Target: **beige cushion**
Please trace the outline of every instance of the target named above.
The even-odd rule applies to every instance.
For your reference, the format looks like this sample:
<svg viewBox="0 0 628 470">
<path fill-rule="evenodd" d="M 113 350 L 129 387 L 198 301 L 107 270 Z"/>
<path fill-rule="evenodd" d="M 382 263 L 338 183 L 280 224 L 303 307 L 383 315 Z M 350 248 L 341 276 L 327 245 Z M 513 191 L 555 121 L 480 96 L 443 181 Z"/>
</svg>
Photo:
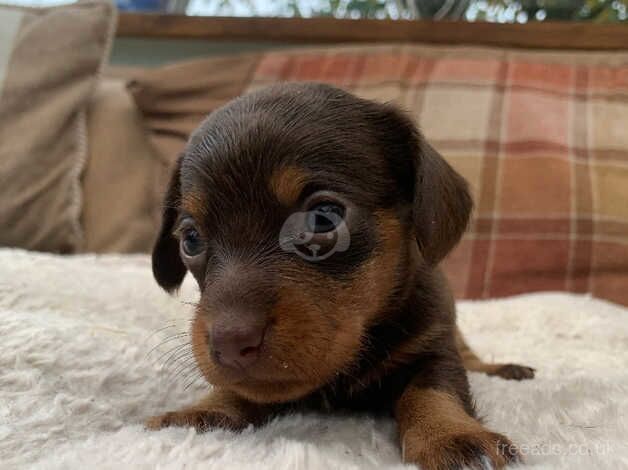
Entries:
<svg viewBox="0 0 628 470">
<path fill-rule="evenodd" d="M 260 54 L 237 54 L 230 56 L 205 58 L 176 63 L 153 69 L 149 69 L 133 74 L 129 88 L 142 114 L 152 142 L 163 160 L 170 166 L 175 162 L 183 148 L 189 135 L 209 113 L 241 94 L 249 84 L 259 58 Z M 162 177 L 162 185 L 164 189 L 169 177 L 168 170 Z"/>
<path fill-rule="evenodd" d="M 157 181 L 160 173 L 166 171 L 166 164 L 160 160 L 148 139 L 140 114 L 122 79 L 105 79 L 100 83 L 88 109 L 89 156 L 86 165 L 83 178 L 83 225 L 85 237 L 84 252 L 146 252 L 150 250 L 154 236 L 158 228 L 162 189 Z"/>
<path fill-rule="evenodd" d="M 82 246 L 80 176 L 86 156 L 85 107 L 91 97 L 103 63 L 108 55 L 115 23 L 115 10 L 109 2 L 87 1 L 71 5 L 45 9 L 27 9 L 0 5 L 0 245 L 64 253 L 77 251 Z"/>
</svg>

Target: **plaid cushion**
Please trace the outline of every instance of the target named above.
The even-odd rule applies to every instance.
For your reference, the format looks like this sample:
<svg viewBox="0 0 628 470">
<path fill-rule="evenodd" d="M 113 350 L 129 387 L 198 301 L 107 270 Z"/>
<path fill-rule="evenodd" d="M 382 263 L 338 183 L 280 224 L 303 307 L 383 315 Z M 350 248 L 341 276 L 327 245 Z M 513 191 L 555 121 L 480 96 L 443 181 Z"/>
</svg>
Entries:
<svg viewBox="0 0 628 470">
<path fill-rule="evenodd" d="M 459 298 L 490 298 L 546 289 L 590 294 L 628 305 L 628 53 L 605 54 L 528 52 L 488 49 L 412 46 L 328 48 L 266 53 L 258 63 L 249 89 L 259 88 L 278 81 L 295 80 L 323 81 L 339 85 L 369 99 L 394 101 L 413 115 L 428 139 L 471 184 L 476 206 L 468 234 L 443 264 Z"/>
</svg>

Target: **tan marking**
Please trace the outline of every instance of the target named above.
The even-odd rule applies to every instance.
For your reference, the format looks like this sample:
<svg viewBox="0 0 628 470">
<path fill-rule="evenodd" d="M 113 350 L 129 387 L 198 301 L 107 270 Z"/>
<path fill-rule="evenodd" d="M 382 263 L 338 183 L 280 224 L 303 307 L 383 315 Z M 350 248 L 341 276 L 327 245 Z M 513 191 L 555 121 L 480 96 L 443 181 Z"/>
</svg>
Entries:
<svg viewBox="0 0 628 470">
<path fill-rule="evenodd" d="M 202 194 L 198 193 L 193 193 L 189 192 L 181 196 L 181 207 L 185 212 L 189 213 L 192 217 L 196 219 L 200 219 L 207 214 L 207 209 L 205 205 L 205 198 Z"/>
<path fill-rule="evenodd" d="M 402 234 L 401 223 L 394 211 L 385 211 L 381 210 L 374 213 L 380 245 L 372 256 L 359 271 L 354 284 L 350 289 L 354 301 L 359 303 L 369 320 L 373 320 L 384 308 L 389 299 L 389 295 L 397 284 L 396 273 L 399 266 L 402 241 Z"/>
<path fill-rule="evenodd" d="M 417 464 L 425 470 L 434 470 L 446 468 L 454 468 L 478 465 L 478 454 L 482 454 L 493 464 L 494 468 L 503 468 L 511 458 L 504 455 L 512 445 L 508 439 L 483 427 L 479 422 L 467 414 L 459 400 L 451 394 L 433 389 L 422 389 L 410 385 L 398 400 L 395 411 L 401 441 L 403 461 Z"/>
<path fill-rule="evenodd" d="M 280 203 L 285 206 L 291 206 L 296 203 L 307 181 L 308 175 L 306 171 L 300 168 L 289 166 L 275 171 L 270 179 L 270 189 Z"/>
<path fill-rule="evenodd" d="M 492 364 L 483 362 L 467 344 L 459 329 L 456 327 L 456 345 L 466 370 L 472 371 L 489 373 L 494 372 L 499 368 L 499 364 Z"/>
<path fill-rule="evenodd" d="M 482 427 L 478 422 L 466 413 L 459 399 L 449 393 L 433 389 L 424 389 L 410 385 L 404 392 L 396 404 L 395 411 L 399 428 L 402 435 L 410 429 L 419 426 L 426 436 L 433 435 L 433 436 L 445 434 L 478 430 Z"/>
<path fill-rule="evenodd" d="M 213 427 L 237 430 L 252 424 L 260 424 L 271 409 L 247 402 L 230 391 L 221 389 L 215 389 L 195 405 L 147 419 L 145 426 L 149 429 L 154 430 L 170 426 L 195 427 L 201 431 L 205 431 L 209 427 Z"/>
<path fill-rule="evenodd" d="M 530 379 L 534 377 L 534 369 L 529 367 L 516 364 L 492 363 L 485 362 L 479 357 L 475 353 L 466 342 L 458 327 L 456 327 L 456 345 L 464 366 L 466 370 L 476 372 L 484 373 L 490 376 L 499 376 L 506 379 L 522 380 L 526 379 Z"/>
</svg>

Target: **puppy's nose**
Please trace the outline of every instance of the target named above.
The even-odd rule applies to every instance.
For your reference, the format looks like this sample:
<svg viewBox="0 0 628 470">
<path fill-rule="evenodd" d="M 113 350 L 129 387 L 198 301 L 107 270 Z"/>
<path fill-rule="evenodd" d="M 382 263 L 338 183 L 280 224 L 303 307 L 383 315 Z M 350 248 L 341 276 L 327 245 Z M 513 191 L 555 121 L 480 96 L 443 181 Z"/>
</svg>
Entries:
<svg viewBox="0 0 628 470">
<path fill-rule="evenodd" d="M 218 363 L 224 366 L 236 368 L 247 368 L 257 361 L 264 337 L 265 325 L 252 324 L 233 327 L 215 325 L 212 329 L 211 334 L 212 351 L 214 360 Z"/>
</svg>

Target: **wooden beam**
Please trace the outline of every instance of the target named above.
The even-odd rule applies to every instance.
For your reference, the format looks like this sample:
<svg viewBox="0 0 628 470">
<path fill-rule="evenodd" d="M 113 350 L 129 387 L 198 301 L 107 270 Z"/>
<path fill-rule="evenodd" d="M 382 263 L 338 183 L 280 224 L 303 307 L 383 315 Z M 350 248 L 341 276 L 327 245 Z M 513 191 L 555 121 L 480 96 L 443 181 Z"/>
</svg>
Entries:
<svg viewBox="0 0 628 470">
<path fill-rule="evenodd" d="M 380 42 L 421 42 L 432 43 L 482 45 L 519 48 L 628 50 L 628 24 L 606 24 L 575 22 L 533 22 L 525 24 L 500 24 L 481 22 L 470 22 L 390 20 L 350 20 L 330 18 L 261 18 L 206 17 L 160 14 L 121 13 L 117 36 L 136 37 L 221 40 L 226 41 L 254 41 L 315 43 Z"/>
</svg>

